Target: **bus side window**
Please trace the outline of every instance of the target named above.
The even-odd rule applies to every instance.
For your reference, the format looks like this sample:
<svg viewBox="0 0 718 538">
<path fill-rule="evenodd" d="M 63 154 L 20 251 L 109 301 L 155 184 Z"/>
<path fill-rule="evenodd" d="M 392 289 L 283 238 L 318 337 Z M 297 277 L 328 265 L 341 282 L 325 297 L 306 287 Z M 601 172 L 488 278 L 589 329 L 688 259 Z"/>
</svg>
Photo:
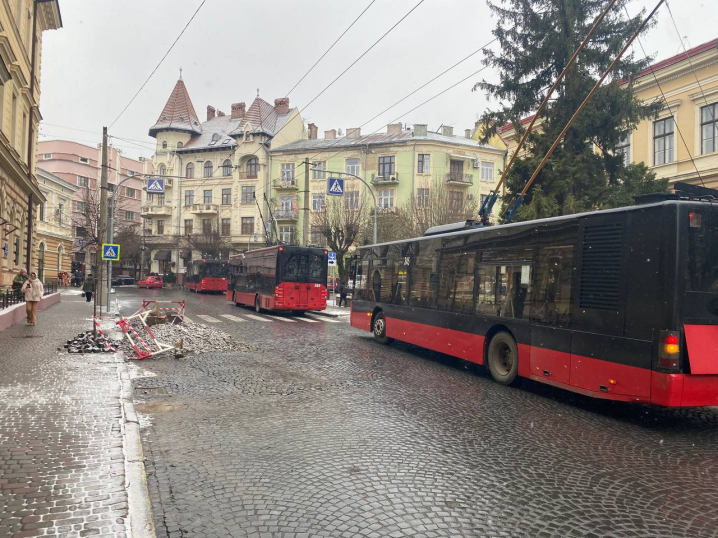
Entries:
<svg viewBox="0 0 718 538">
<path fill-rule="evenodd" d="M 494 265 L 480 265 L 478 273 L 479 284 L 477 298 L 477 312 L 490 315 L 498 315 L 497 299 L 496 294 L 498 267 Z"/>
<path fill-rule="evenodd" d="M 415 242 L 414 252 L 417 253 L 409 272 L 410 284 L 410 306 L 426 308 L 433 308 L 437 285 L 439 281 L 438 267 L 438 249 L 441 243 L 437 240 L 424 240 Z"/>
<path fill-rule="evenodd" d="M 534 279 L 534 293 L 532 313 L 531 317 L 533 322 L 549 325 L 566 327 L 570 324 L 571 316 L 571 288 L 573 273 L 573 247 L 565 247 L 549 248 L 539 251 L 536 275 Z"/>
<path fill-rule="evenodd" d="M 453 312 L 469 314 L 473 312 L 474 278 L 474 273 L 476 256 L 476 252 L 457 252 L 449 254 L 444 254 L 440 261 L 440 277 L 439 292 L 437 302 L 439 309 Z"/>
</svg>

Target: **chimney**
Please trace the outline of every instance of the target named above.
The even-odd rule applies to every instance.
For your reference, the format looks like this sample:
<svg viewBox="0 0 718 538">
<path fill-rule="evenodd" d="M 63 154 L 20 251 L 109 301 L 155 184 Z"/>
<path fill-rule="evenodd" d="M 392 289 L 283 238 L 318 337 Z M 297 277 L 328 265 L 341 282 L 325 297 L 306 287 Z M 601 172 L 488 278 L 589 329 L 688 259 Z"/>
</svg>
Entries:
<svg viewBox="0 0 718 538">
<path fill-rule="evenodd" d="M 471 137 L 471 129 L 465 129 L 465 138 L 470 139 Z"/>
<path fill-rule="evenodd" d="M 208 121 L 215 118 L 215 113 L 216 109 L 213 107 L 209 105 L 207 107 L 207 121 Z"/>
<path fill-rule="evenodd" d="M 289 98 L 286 97 L 284 98 L 275 99 L 274 104 L 275 102 L 275 110 L 277 114 L 287 114 L 289 111 Z"/>
<path fill-rule="evenodd" d="M 474 127 L 475 131 L 478 131 L 482 123 L 480 120 L 477 120 Z"/>
<path fill-rule="evenodd" d="M 317 139 L 318 133 L 318 127 L 314 124 L 309 122 L 308 127 L 308 139 L 315 140 Z"/>
<path fill-rule="evenodd" d="M 223 111 L 219 110 L 217 112 L 217 116 L 220 117 L 226 116 L 225 115 L 225 113 Z"/>
<path fill-rule="evenodd" d="M 402 130 L 402 123 L 397 123 L 395 124 L 389 124 L 387 127 L 387 134 L 401 134 Z"/>
<path fill-rule="evenodd" d="M 424 137 L 428 136 L 427 135 L 427 124 L 414 124 L 413 129 L 414 127 L 414 136 L 419 137 L 419 136 Z"/>
<path fill-rule="evenodd" d="M 443 125 L 441 129 L 441 134 L 444 136 L 453 136 L 453 127 L 451 126 L 447 126 Z"/>
<path fill-rule="evenodd" d="M 240 119 L 244 118 L 246 110 L 246 106 L 244 102 L 239 103 L 233 103 L 231 106 L 231 119 Z"/>
<path fill-rule="evenodd" d="M 352 139 L 359 138 L 361 135 L 361 129 L 362 128 L 359 127 L 355 128 L 348 128 L 346 133 L 346 137 Z"/>
<path fill-rule="evenodd" d="M 331 140 L 336 139 L 336 131 L 337 130 L 333 129 L 332 130 L 324 132 L 324 138 L 328 140 Z"/>
</svg>

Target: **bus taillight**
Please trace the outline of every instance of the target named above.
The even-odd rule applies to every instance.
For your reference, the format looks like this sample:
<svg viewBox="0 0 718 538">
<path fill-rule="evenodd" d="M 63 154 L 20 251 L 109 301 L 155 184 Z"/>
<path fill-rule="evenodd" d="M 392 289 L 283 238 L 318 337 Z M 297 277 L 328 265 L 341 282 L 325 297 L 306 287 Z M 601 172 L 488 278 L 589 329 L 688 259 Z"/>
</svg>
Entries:
<svg viewBox="0 0 718 538">
<path fill-rule="evenodd" d="M 660 336 L 658 365 L 660 368 L 674 371 L 678 371 L 680 367 L 680 342 L 679 333 L 676 331 L 661 331 Z"/>
</svg>

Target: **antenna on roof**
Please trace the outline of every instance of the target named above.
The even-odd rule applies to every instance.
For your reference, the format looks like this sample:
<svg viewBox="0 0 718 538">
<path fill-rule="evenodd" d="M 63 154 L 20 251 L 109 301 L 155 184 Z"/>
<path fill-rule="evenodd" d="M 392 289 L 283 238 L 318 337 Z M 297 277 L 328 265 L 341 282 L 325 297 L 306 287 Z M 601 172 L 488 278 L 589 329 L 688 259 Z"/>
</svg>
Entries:
<svg viewBox="0 0 718 538">
<path fill-rule="evenodd" d="M 260 90 L 258 86 L 257 91 L 257 98 L 259 98 L 259 96 Z"/>
<path fill-rule="evenodd" d="M 183 80 L 182 77 L 182 72 L 183 70 L 181 66 L 179 69 L 180 74 L 179 79 L 180 81 Z"/>
</svg>

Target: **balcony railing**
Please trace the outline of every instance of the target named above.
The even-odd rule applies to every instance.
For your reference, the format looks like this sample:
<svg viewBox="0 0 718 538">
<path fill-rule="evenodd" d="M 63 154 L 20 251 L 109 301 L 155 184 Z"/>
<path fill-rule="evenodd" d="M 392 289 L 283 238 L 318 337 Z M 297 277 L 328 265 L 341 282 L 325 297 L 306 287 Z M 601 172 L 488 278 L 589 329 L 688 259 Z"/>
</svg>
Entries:
<svg viewBox="0 0 718 538">
<path fill-rule="evenodd" d="M 172 210 L 171 206 L 163 205 L 147 205 L 141 207 L 141 216 L 169 216 L 172 214 Z"/>
<path fill-rule="evenodd" d="M 238 177 L 240 180 L 253 179 L 258 179 L 259 172 L 257 171 L 251 171 L 239 170 L 238 173 Z"/>
<path fill-rule="evenodd" d="M 24 296 L 24 292 L 18 290 L 6 289 L 4 292 L 0 294 L 0 310 L 7 308 L 11 306 L 25 302 Z M 46 296 L 57 292 L 58 288 L 57 279 L 48 278 L 44 283 L 44 296 Z"/>
<path fill-rule="evenodd" d="M 282 209 L 280 208 L 273 210 L 274 217 L 278 220 L 298 220 L 298 209 Z"/>
<path fill-rule="evenodd" d="M 204 203 L 200 204 L 193 204 L 189 209 L 190 212 L 194 214 L 215 214 L 219 212 L 219 205 L 211 203 L 207 204 Z"/>
<path fill-rule="evenodd" d="M 394 174 L 382 175 L 376 175 L 372 174 L 372 181 L 371 179 L 372 184 L 394 184 L 398 183 L 399 179 L 399 173 L 392 173 Z"/>
<path fill-rule="evenodd" d="M 295 179 L 275 179 L 272 183 L 274 189 L 279 190 L 297 190 L 298 186 Z"/>
<path fill-rule="evenodd" d="M 453 173 L 446 173 L 446 182 L 449 184 L 463 186 L 468 186 L 473 185 L 473 174 Z"/>
</svg>

